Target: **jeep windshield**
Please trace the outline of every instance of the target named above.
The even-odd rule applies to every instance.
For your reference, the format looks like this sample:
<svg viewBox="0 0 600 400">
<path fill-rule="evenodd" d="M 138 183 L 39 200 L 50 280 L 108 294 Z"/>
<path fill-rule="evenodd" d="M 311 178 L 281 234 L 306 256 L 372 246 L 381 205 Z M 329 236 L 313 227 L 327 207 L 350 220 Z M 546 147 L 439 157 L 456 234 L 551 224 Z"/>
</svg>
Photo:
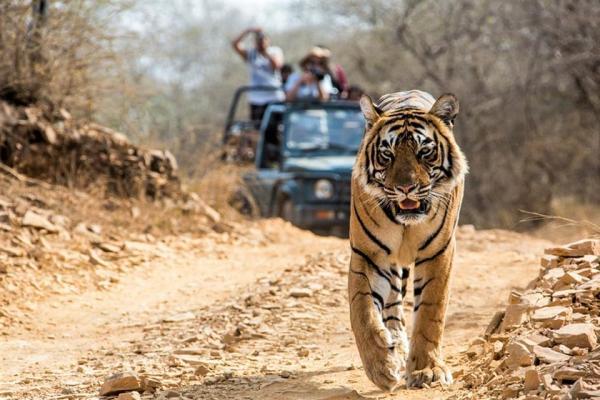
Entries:
<svg viewBox="0 0 600 400">
<path fill-rule="evenodd" d="M 329 153 L 333 152 L 356 153 L 363 137 L 364 127 L 364 119 L 359 109 L 339 109 L 332 108 L 328 109 L 316 109 L 294 110 L 289 113 L 286 129 L 286 140 L 285 145 L 286 149 L 295 152 L 325 151 Z"/>
</svg>

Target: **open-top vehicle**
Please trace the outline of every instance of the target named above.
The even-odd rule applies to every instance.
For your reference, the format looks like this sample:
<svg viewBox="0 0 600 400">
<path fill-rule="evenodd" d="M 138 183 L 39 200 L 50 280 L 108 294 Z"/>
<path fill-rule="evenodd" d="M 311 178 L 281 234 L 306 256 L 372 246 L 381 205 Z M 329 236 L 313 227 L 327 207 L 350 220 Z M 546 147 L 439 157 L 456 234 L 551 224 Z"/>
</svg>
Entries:
<svg viewBox="0 0 600 400">
<path fill-rule="evenodd" d="M 259 214 L 267 217 L 278 216 L 290 221 L 298 226 L 319 232 L 346 235 L 349 216 L 351 170 L 363 136 L 364 120 L 358 104 L 353 102 L 331 101 L 327 102 L 308 102 L 276 103 L 269 105 L 259 126 L 254 169 L 242 176 L 252 199 L 248 202 L 254 204 Z"/>
</svg>

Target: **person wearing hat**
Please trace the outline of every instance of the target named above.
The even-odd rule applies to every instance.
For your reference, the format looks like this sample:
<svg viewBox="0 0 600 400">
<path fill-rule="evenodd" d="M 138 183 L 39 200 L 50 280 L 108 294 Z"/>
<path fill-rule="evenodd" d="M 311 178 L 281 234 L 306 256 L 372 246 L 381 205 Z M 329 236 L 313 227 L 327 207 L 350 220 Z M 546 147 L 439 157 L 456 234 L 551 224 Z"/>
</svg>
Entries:
<svg viewBox="0 0 600 400">
<path fill-rule="evenodd" d="M 320 44 L 315 46 L 322 49 L 324 55 L 321 61 L 324 68 L 331 77 L 333 87 L 336 89 L 338 97 L 342 98 L 346 96 L 349 89 L 347 76 L 345 71 L 341 65 L 336 63 L 337 64 L 331 64 L 331 50 L 324 45 Z"/>
<path fill-rule="evenodd" d="M 250 79 L 250 86 L 264 86 L 276 88 L 281 88 L 281 83 L 280 70 L 283 64 L 283 51 L 278 47 L 270 46 L 270 41 L 261 28 L 248 28 L 232 41 L 232 46 L 236 52 L 249 65 Z M 261 90 L 251 90 L 248 94 L 248 100 L 250 107 L 250 115 L 252 120 L 256 121 L 260 121 L 268 104 L 274 102 L 284 100 L 284 93 L 280 90 L 267 91 Z M 253 32 L 255 36 L 255 47 L 248 49 L 244 48 L 241 42 L 245 37 Z"/>
<path fill-rule="evenodd" d="M 322 60 L 326 56 L 322 48 L 314 47 L 299 63 L 301 70 L 289 76 L 285 86 L 286 100 L 290 101 L 299 100 L 317 100 L 324 101 L 328 100 L 333 90 L 331 78 L 323 66 Z"/>
</svg>

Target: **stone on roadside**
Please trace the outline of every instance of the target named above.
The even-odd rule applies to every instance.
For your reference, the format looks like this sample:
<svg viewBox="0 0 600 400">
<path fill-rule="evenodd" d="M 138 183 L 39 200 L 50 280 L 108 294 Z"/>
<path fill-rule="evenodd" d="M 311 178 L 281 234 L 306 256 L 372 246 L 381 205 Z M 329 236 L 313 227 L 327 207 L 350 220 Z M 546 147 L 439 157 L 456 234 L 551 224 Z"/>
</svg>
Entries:
<svg viewBox="0 0 600 400">
<path fill-rule="evenodd" d="M 161 381 L 155 378 L 146 376 L 143 376 L 141 380 L 141 384 L 143 392 L 148 392 L 152 393 L 162 386 L 162 385 Z"/>
<path fill-rule="evenodd" d="M 555 256 L 549 255 L 545 255 L 541 257 L 540 262 L 541 266 L 547 269 L 552 268 L 556 268 L 558 265 L 559 258 Z"/>
<path fill-rule="evenodd" d="M 558 369 L 553 372 L 553 378 L 559 382 L 566 381 L 577 381 L 578 379 L 586 377 L 588 374 L 586 371 L 577 369 L 576 368 L 564 366 Z"/>
<path fill-rule="evenodd" d="M 202 377 L 207 375 L 210 371 L 210 370 L 206 365 L 202 364 L 201 364 L 195 369 L 194 373 L 196 376 L 200 376 Z"/>
<path fill-rule="evenodd" d="M 584 252 L 584 255 L 596 255 L 596 256 L 600 255 L 600 239 L 584 239 L 574 242 L 570 243 L 566 246 L 571 249 L 575 249 Z"/>
<path fill-rule="evenodd" d="M 141 397 L 139 393 L 137 392 L 124 392 L 126 393 L 121 393 L 117 398 L 117 400 L 141 400 Z"/>
<path fill-rule="evenodd" d="M 527 348 L 524 344 L 516 342 L 512 342 L 506 346 L 506 353 L 508 353 L 508 356 L 506 360 L 506 363 L 509 368 L 513 370 L 517 369 L 521 367 L 531 366 L 534 361 L 534 356 Z"/>
<path fill-rule="evenodd" d="M 524 387 L 526 391 L 537 390 L 541 384 L 542 383 L 540 375 L 538 371 L 533 367 L 532 368 L 528 368 L 525 372 L 524 383 Z"/>
<path fill-rule="evenodd" d="M 561 257 L 581 257 L 587 255 L 600 255 L 600 240 L 594 239 L 585 239 L 562 246 L 554 247 L 545 249 L 544 252 L 547 255 L 551 255 Z"/>
<path fill-rule="evenodd" d="M 533 333 L 529 335 L 519 337 L 518 341 L 524 344 L 531 352 L 534 346 L 541 346 L 545 347 L 551 344 L 551 340 L 547 337 L 538 333 Z"/>
<path fill-rule="evenodd" d="M 502 399 L 506 399 L 515 398 L 519 396 L 520 386 L 519 384 L 512 384 L 510 385 L 505 387 L 502 391 Z"/>
<path fill-rule="evenodd" d="M 550 364 L 561 362 L 567 362 L 570 358 L 569 356 L 546 347 L 536 346 L 533 347 L 533 353 L 535 354 L 536 358 L 545 363 Z"/>
<path fill-rule="evenodd" d="M 310 297 L 314 294 L 313 293 L 310 289 L 306 288 L 292 288 L 290 292 L 290 296 L 296 298 L 301 298 Z"/>
<path fill-rule="evenodd" d="M 137 374 L 130 372 L 124 372 L 111 375 L 106 378 L 100 390 L 100 396 L 116 395 L 123 392 L 136 391 L 142 390 L 141 381 Z"/>
<path fill-rule="evenodd" d="M 596 346 L 597 342 L 596 334 L 594 329 L 594 325 L 587 323 L 575 323 L 564 326 L 556 331 L 554 333 L 554 339 L 556 343 L 565 345 L 570 348 L 574 348 L 575 347 L 591 349 Z"/>
<path fill-rule="evenodd" d="M 187 311 L 189 312 L 184 312 L 177 314 L 172 315 L 163 319 L 162 322 L 171 323 L 176 322 L 180 322 L 194 319 L 196 315 L 192 312 Z"/>
<path fill-rule="evenodd" d="M 568 271 L 554 284 L 553 289 L 558 290 L 570 287 L 575 284 L 580 284 L 586 281 L 587 279 L 580 275 L 576 272 L 572 271 Z"/>
<path fill-rule="evenodd" d="M 527 321 L 527 314 L 528 306 L 521 304 L 511 304 L 507 306 L 504 317 L 502 322 L 501 329 L 503 331 L 509 330 L 513 327 L 518 326 L 522 324 Z"/>
<path fill-rule="evenodd" d="M 27 227 L 32 227 L 38 229 L 43 229 L 49 232 L 54 233 L 58 232 L 59 228 L 54 224 L 49 221 L 48 218 L 31 210 L 27 210 L 22 218 L 21 225 Z"/>
<path fill-rule="evenodd" d="M 570 307 L 558 306 L 549 306 L 547 307 L 540 308 L 534 311 L 531 317 L 532 321 L 542 323 L 544 327 L 549 327 L 555 329 L 559 328 L 564 325 L 568 321 L 570 321 L 572 314 L 572 310 Z"/>
</svg>

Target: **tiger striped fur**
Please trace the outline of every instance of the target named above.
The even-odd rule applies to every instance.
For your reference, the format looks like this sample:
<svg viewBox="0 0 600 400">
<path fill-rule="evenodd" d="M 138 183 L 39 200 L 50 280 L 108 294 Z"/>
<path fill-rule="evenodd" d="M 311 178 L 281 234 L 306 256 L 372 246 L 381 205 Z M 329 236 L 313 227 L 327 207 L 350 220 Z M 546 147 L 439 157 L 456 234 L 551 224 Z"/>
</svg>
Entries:
<svg viewBox="0 0 600 400">
<path fill-rule="evenodd" d="M 404 369 L 407 387 L 420 387 L 435 382 L 452 383 L 452 375 L 444 363 L 441 345 L 449 293 L 449 281 L 455 246 L 454 232 L 457 224 L 462 199 L 467 163 L 453 136 L 453 122 L 460 107 L 455 95 L 445 94 L 436 100 L 428 93 L 415 90 L 384 95 L 376 106 L 367 95 L 359 101 L 366 120 L 366 132 L 353 169 L 350 230 L 351 256 L 348 285 L 351 325 L 366 374 L 376 385 L 385 390 L 394 390 L 399 384 Z M 414 306 L 412 336 L 409 345 L 402 305 L 412 268 L 413 272 Z"/>
</svg>

